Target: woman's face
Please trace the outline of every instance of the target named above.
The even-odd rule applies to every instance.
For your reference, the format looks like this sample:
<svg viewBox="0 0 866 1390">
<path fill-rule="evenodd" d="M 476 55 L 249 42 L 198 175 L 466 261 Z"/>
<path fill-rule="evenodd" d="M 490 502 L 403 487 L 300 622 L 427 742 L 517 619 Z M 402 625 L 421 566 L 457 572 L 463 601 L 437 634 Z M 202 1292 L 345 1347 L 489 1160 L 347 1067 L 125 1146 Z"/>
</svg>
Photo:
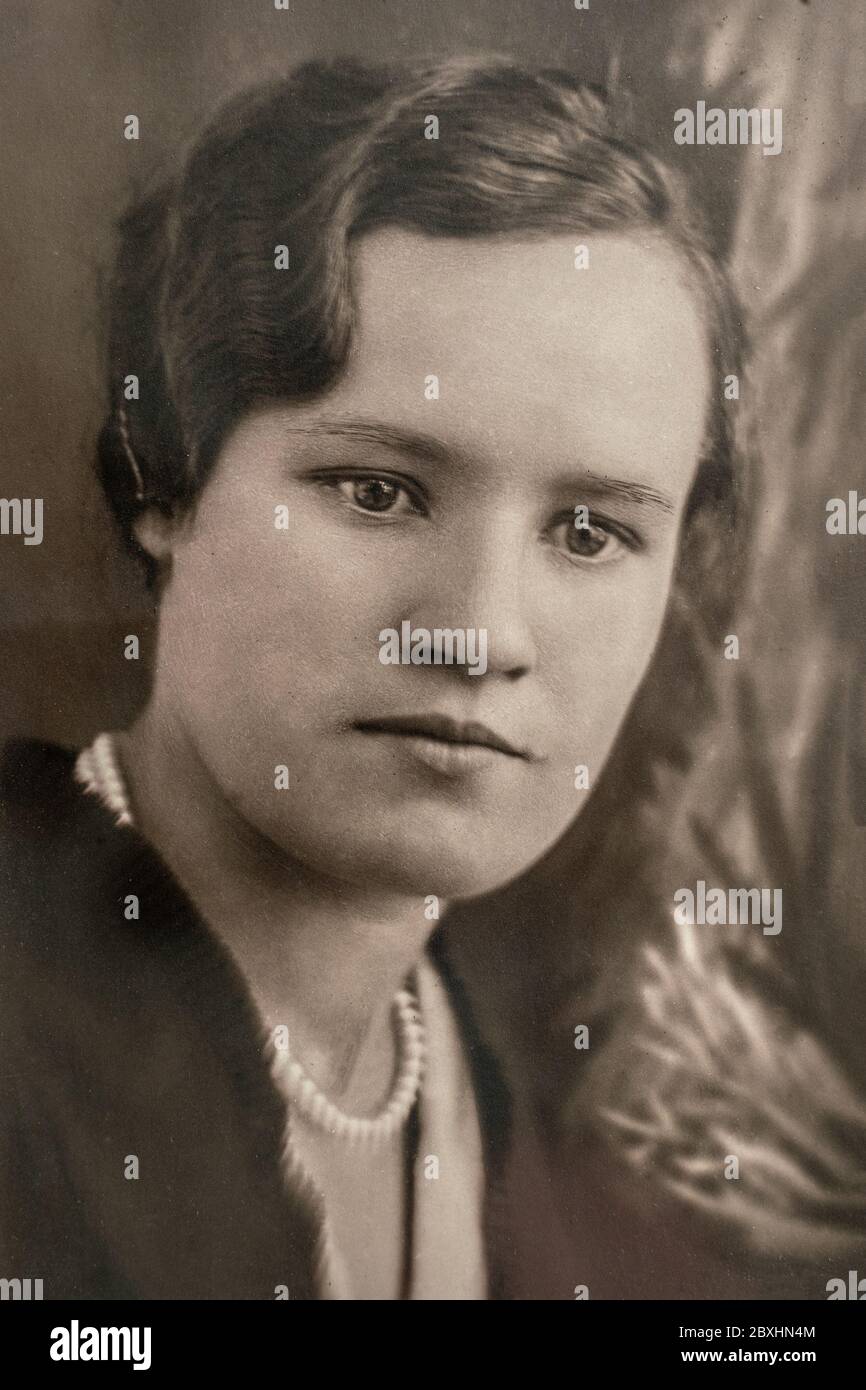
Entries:
<svg viewBox="0 0 866 1390">
<path fill-rule="evenodd" d="M 575 268 L 575 236 L 527 242 L 436 238 L 390 228 L 365 237 L 354 249 L 357 329 L 347 370 L 331 393 L 311 404 L 268 404 L 238 421 L 193 512 L 171 535 L 172 568 L 162 599 L 156 694 L 224 796 L 255 829 L 313 870 L 361 886 L 456 898 L 492 890 L 525 870 L 558 839 L 593 788 L 651 657 L 665 612 L 682 514 L 701 447 L 709 387 L 705 333 L 678 261 L 659 241 L 595 235 L 586 268 Z M 396 664 L 383 661 L 388 629 L 410 637 Z M 437 740 L 432 719 L 455 720 L 462 747 Z M 481 747 L 468 724 L 485 726 L 504 746 Z"/>
</svg>

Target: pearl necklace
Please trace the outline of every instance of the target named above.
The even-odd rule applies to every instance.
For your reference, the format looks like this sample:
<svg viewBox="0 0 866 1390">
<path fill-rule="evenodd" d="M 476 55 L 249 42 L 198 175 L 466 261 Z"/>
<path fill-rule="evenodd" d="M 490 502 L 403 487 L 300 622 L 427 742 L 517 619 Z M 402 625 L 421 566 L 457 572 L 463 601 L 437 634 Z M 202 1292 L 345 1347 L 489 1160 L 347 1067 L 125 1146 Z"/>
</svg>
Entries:
<svg viewBox="0 0 866 1390">
<path fill-rule="evenodd" d="M 401 1068 L 390 1097 L 382 1111 L 372 1118 L 348 1116 L 322 1093 L 297 1060 L 284 1051 L 273 1049 L 273 1071 L 296 1110 L 316 1127 L 350 1144 L 359 1143 L 371 1145 L 387 1142 L 401 1129 L 408 1119 L 420 1089 L 425 1055 L 424 1037 L 417 1000 L 410 990 L 402 990 L 395 995 L 394 1004 L 400 1038 Z"/>
<path fill-rule="evenodd" d="M 426 1052 L 424 1033 L 417 997 L 412 990 L 404 989 L 395 994 L 394 1005 L 400 1042 L 401 1063 L 390 1097 L 378 1115 L 369 1119 L 347 1115 L 324 1095 L 287 1048 L 277 1048 L 271 1043 L 272 1071 L 294 1109 L 315 1127 L 351 1144 L 360 1143 L 371 1145 L 387 1142 L 405 1125 L 420 1091 Z M 102 733 L 77 757 L 75 776 L 87 791 L 97 794 L 115 815 L 118 826 L 134 826 L 131 804 L 111 734 Z"/>
</svg>

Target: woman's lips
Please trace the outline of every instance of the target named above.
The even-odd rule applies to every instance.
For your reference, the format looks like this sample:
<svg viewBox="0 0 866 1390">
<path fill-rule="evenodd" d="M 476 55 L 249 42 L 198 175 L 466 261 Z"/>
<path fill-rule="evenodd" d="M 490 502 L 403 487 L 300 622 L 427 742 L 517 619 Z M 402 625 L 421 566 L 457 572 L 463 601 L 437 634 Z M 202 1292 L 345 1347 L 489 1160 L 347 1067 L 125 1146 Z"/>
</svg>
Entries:
<svg viewBox="0 0 866 1390">
<path fill-rule="evenodd" d="M 413 758 L 438 772 L 453 775 L 471 772 L 501 762 L 502 758 L 527 758 L 527 754 L 510 743 L 487 726 L 475 721 L 459 721 L 445 715 L 429 714 L 384 717 L 356 722 L 355 727 L 361 732 L 396 738 Z"/>
<path fill-rule="evenodd" d="M 356 727 L 365 732 L 381 732 L 436 739 L 449 743 L 487 747 L 516 758 L 527 755 L 481 722 L 473 721 L 461 721 L 443 714 L 432 713 L 421 715 L 408 715 L 381 717 L 369 720 L 357 721 Z"/>
</svg>

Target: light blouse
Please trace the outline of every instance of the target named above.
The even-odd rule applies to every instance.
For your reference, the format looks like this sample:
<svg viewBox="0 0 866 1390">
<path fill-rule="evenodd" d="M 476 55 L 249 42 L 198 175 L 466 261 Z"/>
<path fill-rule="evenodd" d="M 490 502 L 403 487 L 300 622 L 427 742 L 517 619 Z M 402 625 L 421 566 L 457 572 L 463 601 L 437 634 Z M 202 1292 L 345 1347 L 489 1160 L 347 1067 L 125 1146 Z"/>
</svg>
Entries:
<svg viewBox="0 0 866 1390">
<path fill-rule="evenodd" d="M 424 953 L 416 966 L 417 995 L 426 1035 L 425 1071 L 418 1099 L 419 1136 L 414 1155 L 409 1296 L 413 1300 L 485 1300 L 488 1294 L 482 1227 L 484 1180 L 481 1133 L 472 1079 L 454 1011 L 443 982 L 432 960 Z M 336 1239 L 321 1190 L 294 1149 L 288 1147 L 285 1163 L 286 1182 L 314 1192 L 317 1208 L 323 1213 L 318 1270 L 319 1296 L 323 1299 L 354 1299 L 353 1272 Z M 280 1070 L 273 1068 L 274 1080 L 280 1085 Z"/>
</svg>

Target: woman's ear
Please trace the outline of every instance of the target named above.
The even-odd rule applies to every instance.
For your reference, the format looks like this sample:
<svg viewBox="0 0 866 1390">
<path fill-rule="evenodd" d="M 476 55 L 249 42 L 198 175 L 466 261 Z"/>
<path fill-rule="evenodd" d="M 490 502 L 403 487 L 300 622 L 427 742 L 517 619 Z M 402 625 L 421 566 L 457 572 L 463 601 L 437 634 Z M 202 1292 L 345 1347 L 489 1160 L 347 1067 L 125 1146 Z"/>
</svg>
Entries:
<svg viewBox="0 0 866 1390">
<path fill-rule="evenodd" d="M 153 560 L 159 569 L 165 569 L 170 563 L 178 531 L 177 520 L 174 515 L 155 506 L 150 506 L 140 513 L 133 522 L 132 528 L 136 541 Z"/>
</svg>

